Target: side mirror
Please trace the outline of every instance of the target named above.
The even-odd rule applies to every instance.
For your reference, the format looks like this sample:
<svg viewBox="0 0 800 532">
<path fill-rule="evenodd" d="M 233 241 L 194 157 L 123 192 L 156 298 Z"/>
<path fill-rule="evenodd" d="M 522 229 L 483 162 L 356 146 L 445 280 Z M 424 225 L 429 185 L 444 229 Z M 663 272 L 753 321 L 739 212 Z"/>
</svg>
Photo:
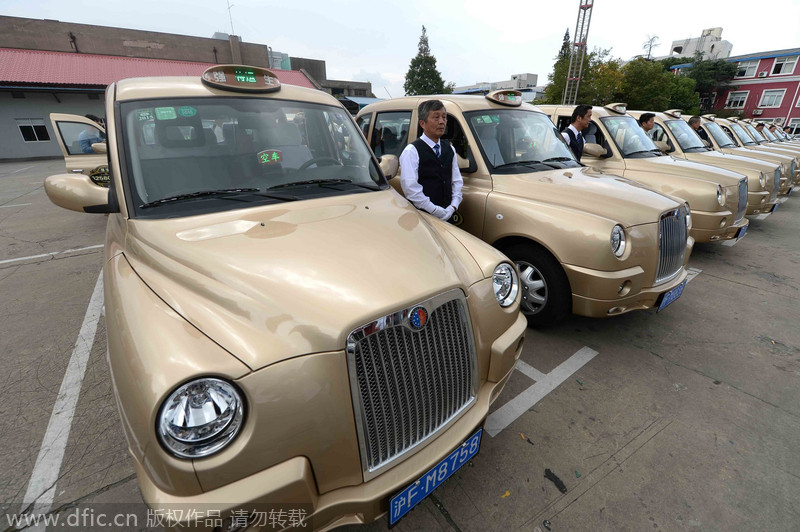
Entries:
<svg viewBox="0 0 800 532">
<path fill-rule="evenodd" d="M 663 153 L 668 153 L 670 150 L 669 145 L 664 141 L 654 141 L 655 144 L 658 149 Z"/>
<path fill-rule="evenodd" d="M 386 154 L 381 157 L 379 165 L 386 179 L 389 180 L 396 176 L 398 172 L 399 166 L 399 161 L 397 155 Z"/>
<path fill-rule="evenodd" d="M 91 149 L 96 153 L 101 154 L 106 154 L 108 151 L 106 142 L 97 142 L 99 143 L 94 143 L 91 145 Z"/>
<path fill-rule="evenodd" d="M 109 188 L 100 186 L 92 182 L 89 176 L 82 174 L 60 174 L 47 177 L 45 183 L 45 191 L 50 200 L 60 207 L 78 212 L 99 213 L 115 212 L 109 206 Z"/>
<path fill-rule="evenodd" d="M 473 173 L 478 170 L 478 166 L 476 162 L 471 149 L 467 146 L 467 158 L 462 157 L 456 153 L 456 157 L 458 168 L 465 173 Z"/>
<path fill-rule="evenodd" d="M 606 149 L 600 145 L 595 143 L 584 143 L 583 154 L 592 157 L 600 158 L 606 155 Z"/>
</svg>

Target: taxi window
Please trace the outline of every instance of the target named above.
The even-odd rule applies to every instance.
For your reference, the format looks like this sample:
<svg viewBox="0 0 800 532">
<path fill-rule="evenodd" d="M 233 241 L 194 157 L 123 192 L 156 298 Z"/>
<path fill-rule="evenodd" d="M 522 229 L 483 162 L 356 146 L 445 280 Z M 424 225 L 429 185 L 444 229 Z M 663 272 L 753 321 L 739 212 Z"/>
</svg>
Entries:
<svg viewBox="0 0 800 532">
<path fill-rule="evenodd" d="M 385 154 L 392 154 L 399 157 L 407 143 L 411 119 L 411 111 L 404 111 L 400 112 L 395 112 L 377 113 L 372 138 L 370 144 L 376 156 L 380 157 Z"/>
<path fill-rule="evenodd" d="M 724 131 L 720 125 L 714 122 L 710 122 L 703 125 L 703 126 L 711 135 L 719 146 L 723 148 L 730 147 L 736 147 L 737 145 L 731 133 Z"/>
<path fill-rule="evenodd" d="M 105 141 L 105 136 L 100 129 L 84 123 L 59 121 L 57 122 L 59 133 L 69 155 L 76 155 L 95 154 L 91 147 L 91 144 Z"/>
<path fill-rule="evenodd" d="M 731 129 L 735 132 L 742 144 L 746 146 L 755 145 L 756 143 L 750 136 L 748 132 L 737 123 L 731 123 Z"/>
<path fill-rule="evenodd" d="M 121 105 L 121 120 L 126 159 L 126 180 L 132 191 L 131 198 L 136 215 L 150 217 L 177 216 L 245 207 L 257 202 L 274 201 L 266 192 L 276 187 L 287 192 L 293 200 L 381 188 L 385 183 L 350 115 L 341 107 L 263 98 L 232 98 L 195 98 L 126 102 Z M 318 186 L 295 190 L 293 183 L 311 180 L 338 180 L 342 186 L 326 188 Z M 245 189 L 234 201 L 208 192 Z M 174 200 L 176 196 L 195 195 L 199 193 L 208 194 L 192 201 Z"/>
<path fill-rule="evenodd" d="M 654 157 L 660 155 L 659 150 L 633 117 L 627 115 L 625 116 L 609 116 L 600 118 L 601 122 L 605 127 L 608 132 L 608 135 L 622 153 L 624 157 Z"/>
<path fill-rule="evenodd" d="M 666 124 L 675 137 L 678 143 L 684 151 L 706 151 L 706 148 L 702 140 L 696 132 L 689 126 L 687 122 L 681 119 L 679 119 L 666 121 Z"/>
<path fill-rule="evenodd" d="M 368 136 L 370 123 L 371 125 L 372 114 L 366 114 L 359 117 L 356 121 L 357 125 L 361 130 L 365 138 Z"/>
<path fill-rule="evenodd" d="M 668 141 L 668 137 L 666 132 L 664 128 L 659 124 L 655 123 L 652 130 L 650 134 L 651 138 L 655 141 L 666 142 Z"/>
</svg>

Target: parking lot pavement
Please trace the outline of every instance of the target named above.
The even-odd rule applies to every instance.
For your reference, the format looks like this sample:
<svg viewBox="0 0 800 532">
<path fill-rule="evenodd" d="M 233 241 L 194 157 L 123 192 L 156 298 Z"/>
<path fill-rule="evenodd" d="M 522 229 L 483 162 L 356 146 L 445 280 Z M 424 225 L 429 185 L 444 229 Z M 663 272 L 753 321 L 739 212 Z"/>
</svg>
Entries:
<svg viewBox="0 0 800 532">
<path fill-rule="evenodd" d="M 555 327 L 529 331 L 521 360 L 528 365 L 515 372 L 489 416 L 500 416 L 504 406 L 535 397 L 536 402 L 514 414 L 494 437 L 485 431 L 479 455 L 397 524 L 397 530 L 544 530 L 545 519 L 553 530 L 722 530 L 743 529 L 796 530 L 796 508 L 800 507 L 800 307 L 797 303 L 800 286 L 800 199 L 792 197 L 773 216 L 752 221 L 747 235 L 734 246 L 697 245 L 689 263 L 695 274 L 680 299 L 661 313 L 634 313 L 603 321 L 572 317 Z M 51 205 L 40 186 L 45 175 L 63 170 L 63 161 L 0 164 L 0 292 L 2 296 L 0 350 L 0 504 L 17 512 L 31 480 L 61 386 L 76 345 L 102 265 L 103 216 L 72 213 Z M 117 414 L 105 360 L 105 323 L 100 315 L 86 365 L 58 469 L 51 507 L 55 510 L 101 502 L 140 502 L 140 497 Z M 562 493 L 543 474 L 548 468 L 564 482 L 568 492 Z M 345 530 L 385 530 L 385 518 L 366 527 Z M 557 378 L 559 384 L 541 395 L 542 385 Z"/>
</svg>

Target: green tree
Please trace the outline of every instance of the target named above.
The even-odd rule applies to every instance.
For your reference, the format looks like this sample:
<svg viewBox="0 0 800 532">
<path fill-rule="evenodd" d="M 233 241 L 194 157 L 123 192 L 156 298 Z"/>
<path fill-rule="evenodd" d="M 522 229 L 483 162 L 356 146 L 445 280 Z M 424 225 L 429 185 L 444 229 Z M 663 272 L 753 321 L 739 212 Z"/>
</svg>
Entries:
<svg viewBox="0 0 800 532">
<path fill-rule="evenodd" d="M 625 65 L 622 69 L 624 76 L 621 89 L 621 100 L 629 104 L 627 108 L 652 111 L 662 111 L 667 109 L 670 102 L 670 92 L 672 85 L 671 74 L 665 72 L 661 63 L 647 60 L 643 58 L 638 58 Z"/>
<path fill-rule="evenodd" d="M 615 59 L 608 59 L 611 50 L 595 48 L 592 52 L 585 55 L 577 97 L 577 103 L 593 105 L 604 105 L 614 100 L 618 94 L 622 83 L 622 75 L 619 60 Z M 569 66 L 569 54 L 565 57 L 559 53 L 552 73 L 548 74 L 549 83 L 546 87 L 541 103 L 557 104 L 561 103 L 565 87 Z"/>
<path fill-rule="evenodd" d="M 445 84 L 440 72 L 436 69 L 436 60 L 430 51 L 426 29 L 423 24 L 422 33 L 419 42 L 417 55 L 411 60 L 408 72 L 405 77 L 404 90 L 406 95 L 419 95 L 451 93 L 454 86 L 453 83 Z"/>
<path fill-rule="evenodd" d="M 685 76 L 675 75 L 671 75 L 671 81 L 669 93 L 669 98 L 668 109 L 680 109 L 686 114 L 691 114 L 695 115 L 700 113 L 700 101 L 698 93 L 695 90 L 695 81 Z"/>
<path fill-rule="evenodd" d="M 706 60 L 702 59 L 702 55 L 698 53 L 695 56 L 691 66 L 683 69 L 681 73 L 694 80 L 696 84 L 696 90 L 700 95 L 701 98 L 706 98 L 711 101 L 712 93 L 720 94 L 725 90 L 734 88 L 731 83 L 737 71 L 737 64 L 723 59 L 711 60 Z"/>
</svg>

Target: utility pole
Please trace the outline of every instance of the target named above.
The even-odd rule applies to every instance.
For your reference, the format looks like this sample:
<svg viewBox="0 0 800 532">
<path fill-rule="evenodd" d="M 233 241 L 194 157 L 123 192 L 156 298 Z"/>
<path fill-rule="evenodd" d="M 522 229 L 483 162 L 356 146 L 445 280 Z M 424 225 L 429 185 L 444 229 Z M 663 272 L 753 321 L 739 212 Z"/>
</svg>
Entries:
<svg viewBox="0 0 800 532">
<path fill-rule="evenodd" d="M 575 105 L 582 72 L 582 68 L 585 56 L 589 29 L 593 4 L 594 0 L 580 0 L 579 12 L 576 24 L 573 44 L 570 56 L 570 62 L 567 77 L 567 81 L 562 99 L 562 104 L 567 105 Z"/>
<path fill-rule="evenodd" d="M 227 4 L 227 9 L 229 14 L 229 18 L 231 27 L 231 35 L 235 35 L 234 27 L 233 25 L 231 12 L 231 8 L 236 6 L 230 4 L 230 0 L 226 0 Z"/>
</svg>

